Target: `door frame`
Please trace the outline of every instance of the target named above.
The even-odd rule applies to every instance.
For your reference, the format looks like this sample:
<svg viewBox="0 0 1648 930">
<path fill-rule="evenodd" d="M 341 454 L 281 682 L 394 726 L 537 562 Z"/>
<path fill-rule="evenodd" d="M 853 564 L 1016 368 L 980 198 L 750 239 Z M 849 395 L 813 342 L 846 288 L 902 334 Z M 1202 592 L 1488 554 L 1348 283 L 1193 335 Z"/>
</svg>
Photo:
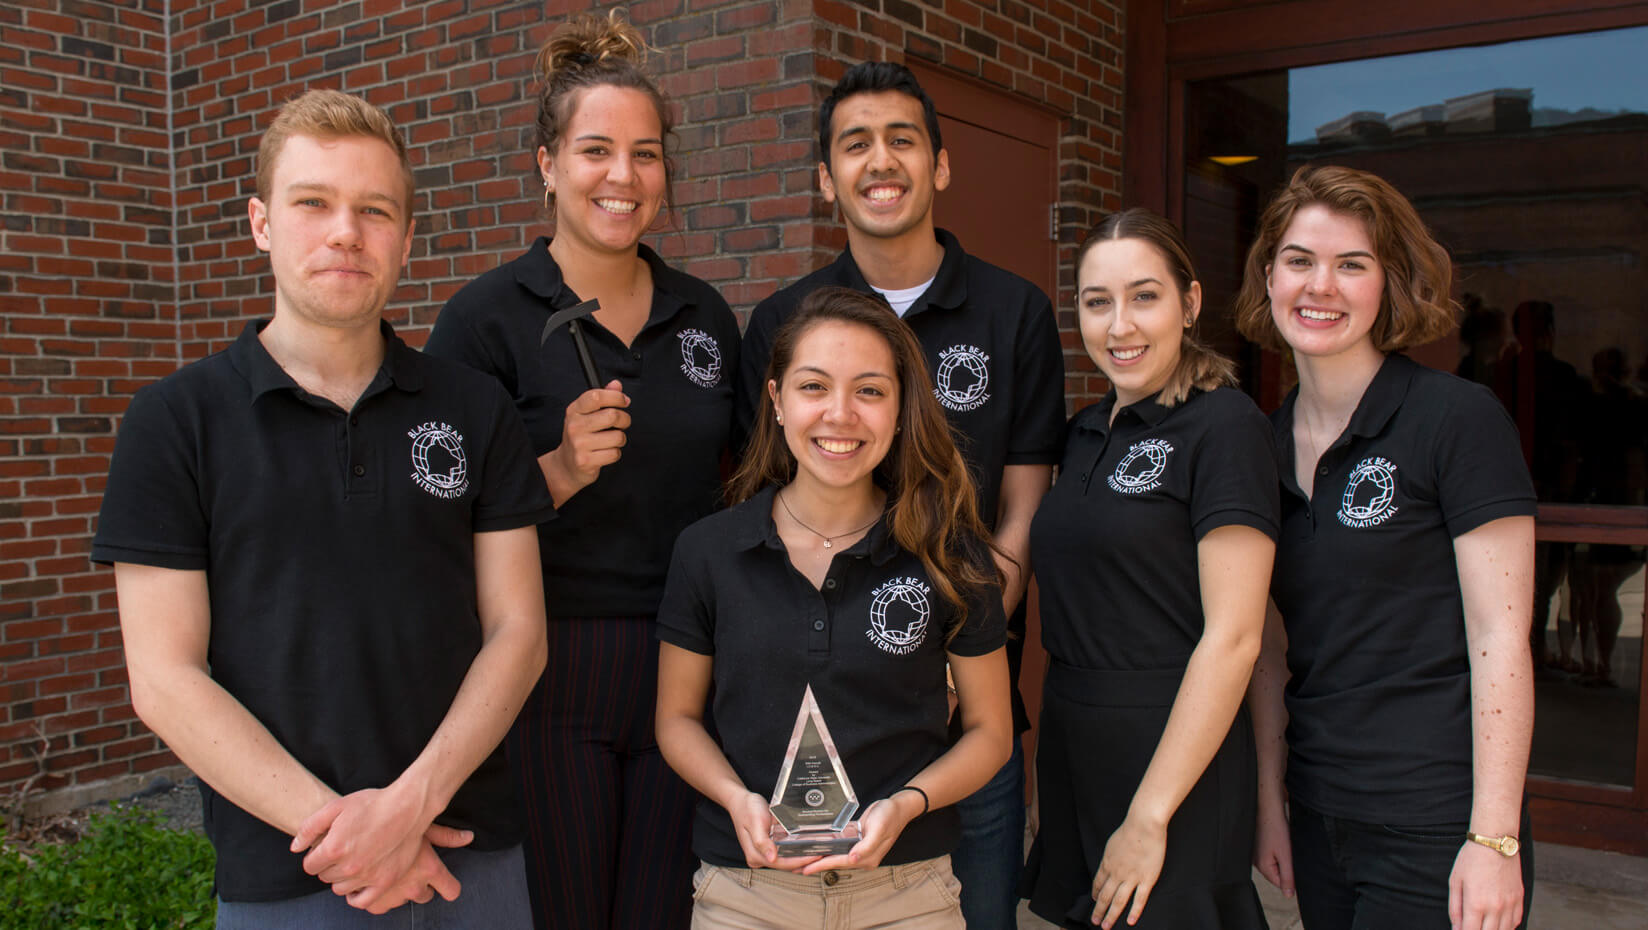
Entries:
<svg viewBox="0 0 1648 930">
<path fill-rule="evenodd" d="M 939 116 L 1018 140 L 1047 151 L 1045 185 L 1048 210 L 1057 208 L 1061 113 L 1042 103 L 912 56 L 905 62 L 934 101 Z M 1013 683 L 1020 691 L 1032 726 L 1022 739 L 1026 772 L 1025 788 L 1027 800 L 1034 784 L 1033 764 L 1040 717 L 1039 711 L 1048 658 L 1042 644 L 1039 617 L 1039 594 L 1033 579 L 1025 592 L 1026 628 L 1019 680 Z M 1025 277 L 1038 287 L 1057 305 L 1059 244 L 1051 229 L 1038 229 L 1036 234 L 1047 236 L 1047 256 L 1043 267 Z M 985 261 L 992 261 L 988 251 L 962 237 L 962 247 Z"/>
</svg>

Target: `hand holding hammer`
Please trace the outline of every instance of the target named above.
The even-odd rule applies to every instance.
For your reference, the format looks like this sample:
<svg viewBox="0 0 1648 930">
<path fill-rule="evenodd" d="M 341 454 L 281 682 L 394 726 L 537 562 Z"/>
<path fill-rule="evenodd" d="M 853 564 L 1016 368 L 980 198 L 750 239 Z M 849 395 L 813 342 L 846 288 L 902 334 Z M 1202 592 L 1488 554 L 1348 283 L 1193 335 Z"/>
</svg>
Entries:
<svg viewBox="0 0 1648 930">
<path fill-rule="evenodd" d="M 588 389 L 566 407 L 561 445 L 538 459 L 556 507 L 560 506 L 580 490 L 595 481 L 601 469 L 619 460 L 631 419 L 626 410 L 631 401 L 622 391 L 620 382 L 615 378 L 602 386 L 585 338 L 583 321 L 599 308 L 598 302 L 592 299 L 556 313 L 547 321 L 540 339 L 541 346 L 558 329 L 565 327 L 571 336 Z"/>
</svg>

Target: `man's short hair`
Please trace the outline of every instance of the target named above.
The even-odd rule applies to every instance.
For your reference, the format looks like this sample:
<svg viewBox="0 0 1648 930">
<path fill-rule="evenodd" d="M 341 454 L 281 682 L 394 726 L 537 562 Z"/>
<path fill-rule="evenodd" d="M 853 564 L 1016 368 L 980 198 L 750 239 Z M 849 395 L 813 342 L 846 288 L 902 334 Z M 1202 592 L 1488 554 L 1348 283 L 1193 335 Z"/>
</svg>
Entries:
<svg viewBox="0 0 1648 930">
<path fill-rule="evenodd" d="M 926 131 L 930 138 L 935 159 L 943 146 L 941 133 L 934 103 L 908 68 L 901 64 L 889 62 L 863 62 L 849 68 L 822 103 L 819 112 L 819 138 L 822 162 L 829 169 L 833 113 L 839 103 L 853 95 L 891 91 L 904 94 L 917 100 L 922 106 Z"/>
<path fill-rule="evenodd" d="M 383 110 L 358 97 L 327 88 L 308 91 L 284 104 L 261 139 L 256 159 L 256 193 L 259 199 L 269 202 L 275 163 L 288 138 L 296 134 L 322 139 L 361 137 L 376 139 L 390 146 L 397 155 L 405 182 L 405 208 L 410 219 L 414 189 L 413 175 L 403 136 Z"/>
</svg>

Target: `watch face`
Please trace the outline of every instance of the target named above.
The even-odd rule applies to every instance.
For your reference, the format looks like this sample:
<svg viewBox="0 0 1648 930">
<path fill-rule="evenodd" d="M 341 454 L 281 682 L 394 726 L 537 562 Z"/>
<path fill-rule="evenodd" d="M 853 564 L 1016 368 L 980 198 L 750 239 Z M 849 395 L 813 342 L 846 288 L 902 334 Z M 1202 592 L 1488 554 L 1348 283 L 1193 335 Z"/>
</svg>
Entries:
<svg viewBox="0 0 1648 930">
<path fill-rule="evenodd" d="M 1500 841 L 1499 851 L 1504 855 L 1508 857 L 1517 855 L 1519 851 L 1519 842 L 1515 837 L 1507 836 Z"/>
</svg>

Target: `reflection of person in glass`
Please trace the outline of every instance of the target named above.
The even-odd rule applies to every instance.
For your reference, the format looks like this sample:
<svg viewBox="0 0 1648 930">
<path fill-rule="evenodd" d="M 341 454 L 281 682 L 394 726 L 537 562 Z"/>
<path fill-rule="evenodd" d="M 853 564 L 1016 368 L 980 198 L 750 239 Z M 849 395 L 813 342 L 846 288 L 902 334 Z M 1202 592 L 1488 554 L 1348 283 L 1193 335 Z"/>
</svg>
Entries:
<svg viewBox="0 0 1648 930">
<path fill-rule="evenodd" d="M 1254 821 L 1255 769 L 1251 723 L 1241 703 L 1260 644 L 1277 523 L 1277 478 L 1271 430 L 1253 401 L 1232 386 L 1234 366 L 1191 336 L 1201 309 L 1201 293 L 1183 237 L 1167 220 L 1135 208 L 1103 219 L 1077 253 L 1077 322 L 1087 351 L 1114 388 L 1108 396 L 1071 419 L 1059 481 L 1044 500 L 1032 525 L 1032 555 L 1041 592 L 1042 634 L 1051 659 L 1044 691 L 1037 768 L 1040 826 L 1026 872 L 1032 910 L 1064 927 L 1132 925 L 1137 927 L 1245 930 L 1267 926 L 1247 861 Z"/>
<path fill-rule="evenodd" d="M 1527 300 L 1516 306 L 1511 322 L 1517 332 L 1527 339 L 1532 351 L 1520 349 L 1509 368 L 1508 384 L 1495 385 L 1506 405 L 1524 426 L 1531 423 L 1532 443 L 1531 471 L 1538 499 L 1549 502 L 1572 502 L 1582 499 L 1577 484 L 1580 431 L 1575 411 L 1584 407 L 1590 391 L 1573 366 L 1555 355 L 1557 310 L 1553 304 L 1542 300 Z M 1576 672 L 1581 669 L 1572 652 L 1575 642 L 1573 607 L 1569 605 L 1570 620 L 1557 616 L 1558 658 L 1550 660 L 1546 633 L 1551 604 L 1569 578 L 1575 547 L 1570 542 L 1536 542 L 1533 614 L 1530 638 L 1536 669 L 1550 668 Z"/>
<path fill-rule="evenodd" d="M 1617 506 L 1643 506 L 1648 500 L 1648 402 L 1626 381 L 1630 371 L 1625 354 L 1618 346 L 1601 349 L 1592 358 L 1591 394 L 1582 411 L 1580 489 L 1587 503 Z M 1592 686 L 1613 687 L 1613 653 L 1623 618 L 1617 592 L 1624 581 L 1644 566 L 1644 546 L 1593 543 L 1576 548 L 1573 565 L 1574 616 L 1581 644 L 1583 682 Z"/>
<path fill-rule="evenodd" d="M 665 147 L 673 127 L 669 106 L 640 65 L 644 44 L 636 28 L 616 16 L 579 15 L 558 27 L 540 52 L 535 147 L 544 207 L 554 215 L 555 237 L 537 239 L 524 254 L 468 283 L 442 309 L 426 348 L 497 377 L 516 401 L 559 515 L 539 527 L 551 660 L 510 734 L 509 755 L 521 783 L 528 835 L 526 859 L 538 925 L 586 930 L 686 927 L 693 860 L 688 847 L 693 794 L 665 764 L 653 739 L 654 623 L 674 537 L 719 505 L 722 461 L 731 431 L 732 384 L 739 338 L 736 319 L 713 287 L 669 266 L 640 241 L 665 207 L 672 171 Z M 579 324 L 601 384 L 590 385 L 567 327 L 542 331 L 551 315 L 597 299 L 600 308 Z"/>
<path fill-rule="evenodd" d="M 1459 342 L 1464 353 L 1455 371 L 1460 377 L 1488 386 L 1510 406 L 1509 396 L 1512 389 L 1510 381 L 1514 368 L 1514 360 L 1519 348 L 1508 317 L 1502 310 L 1484 306 L 1478 295 L 1466 294 L 1463 299 L 1464 315 L 1460 325 Z"/>
<path fill-rule="evenodd" d="M 1256 864 L 1273 884 L 1297 888 L 1304 925 L 1312 930 L 1359 927 L 1509 928 L 1521 923 L 1532 873 L 1523 793 L 1533 718 L 1529 624 L 1536 500 L 1513 422 L 1489 390 L 1411 361 L 1400 350 L 1448 335 L 1454 324 L 1450 261 L 1403 196 L 1375 175 L 1339 167 L 1304 167 L 1262 214 L 1236 309 L 1242 333 L 1264 346 L 1294 353 L 1300 384 L 1273 416 L 1282 474 L 1282 523 L 1271 592 L 1276 606 L 1250 691 L 1259 756 L 1260 803 Z"/>
<path fill-rule="evenodd" d="M 1008 759 L 1013 731 L 999 581 L 964 461 L 955 447 L 914 334 L 879 299 L 833 286 L 813 291 L 777 333 L 750 445 L 731 486 L 732 507 L 687 529 L 675 549 L 660 620 L 658 742 L 670 764 L 701 793 L 693 846 L 701 860 L 694 913 L 695 928 L 835 926 L 825 915 L 850 912 L 853 926 L 960 927 L 959 886 L 948 861 L 961 830 L 952 804 L 979 788 Z M 845 855 L 779 858 L 770 833 L 774 820 L 769 807 L 806 686 L 810 686 L 860 803 L 861 840 Z M 946 661 L 958 693 L 963 736 L 951 746 L 947 737 Z M 706 709 L 713 687 L 713 737 L 706 728 Z"/>
</svg>

